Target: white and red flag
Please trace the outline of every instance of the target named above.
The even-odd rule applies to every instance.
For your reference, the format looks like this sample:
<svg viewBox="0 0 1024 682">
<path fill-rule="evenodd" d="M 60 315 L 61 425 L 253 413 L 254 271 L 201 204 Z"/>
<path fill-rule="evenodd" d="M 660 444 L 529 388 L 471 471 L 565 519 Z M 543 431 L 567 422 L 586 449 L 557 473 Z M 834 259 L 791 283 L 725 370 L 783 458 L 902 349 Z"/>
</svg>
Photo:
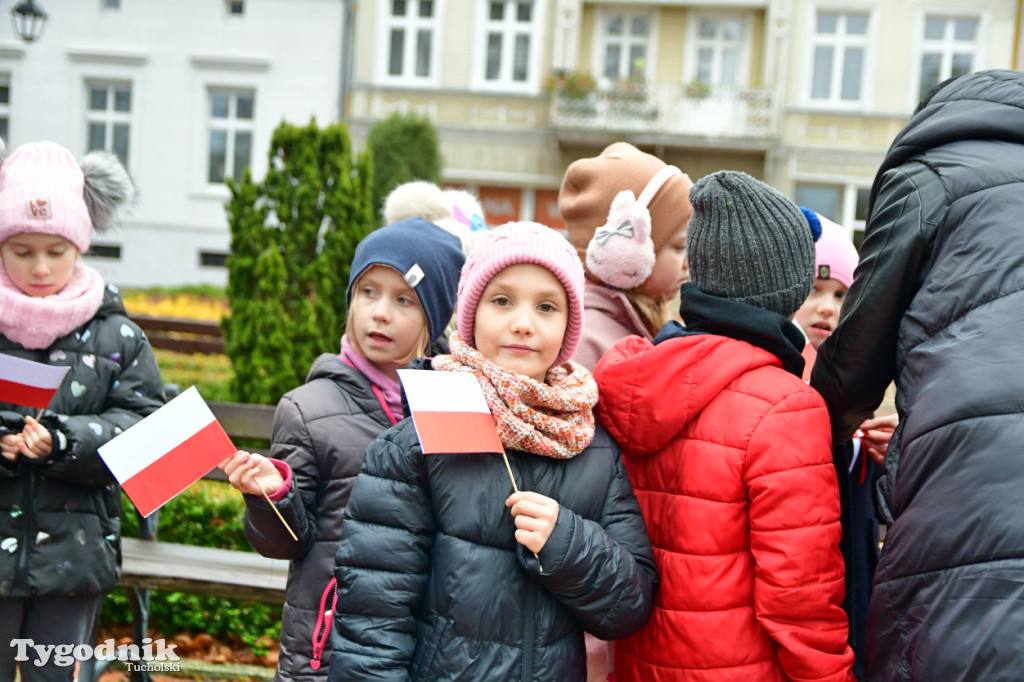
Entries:
<svg viewBox="0 0 1024 682">
<path fill-rule="evenodd" d="M 504 449 L 482 390 L 475 376 L 471 373 L 405 369 L 398 370 L 423 454 L 464 453 L 504 453 Z"/>
<path fill-rule="evenodd" d="M 59 388 L 70 367 L 44 364 L 0 353 L 0 401 L 13 404 L 40 409 L 46 408 Z"/>
<path fill-rule="evenodd" d="M 99 454 L 141 514 L 146 517 L 202 477 L 228 456 L 237 450 L 194 386 L 98 449 Z"/>
</svg>

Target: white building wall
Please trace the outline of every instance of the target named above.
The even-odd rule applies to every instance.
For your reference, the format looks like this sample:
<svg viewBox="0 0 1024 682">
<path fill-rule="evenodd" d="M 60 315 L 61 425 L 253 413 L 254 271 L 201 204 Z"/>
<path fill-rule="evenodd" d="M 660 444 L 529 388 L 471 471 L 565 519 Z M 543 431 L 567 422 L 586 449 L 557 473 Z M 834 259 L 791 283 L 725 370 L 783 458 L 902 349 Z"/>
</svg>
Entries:
<svg viewBox="0 0 1024 682">
<path fill-rule="evenodd" d="M 282 120 L 305 125 L 314 115 L 321 126 L 337 119 L 339 106 L 343 0 L 245 0 L 243 16 L 230 15 L 222 0 L 121 0 L 119 9 L 107 9 L 103 0 L 39 0 L 50 16 L 40 41 L 24 45 L 13 35 L 5 15 L 0 22 L 0 75 L 10 81 L 9 149 L 28 141 L 49 139 L 64 145 L 80 156 L 87 151 L 87 82 L 130 82 L 132 89 L 128 167 L 139 188 L 140 202 L 122 228 L 93 238 L 96 243 L 121 246 L 121 260 L 89 257 L 89 262 L 114 284 L 133 287 L 197 283 L 226 284 L 226 268 L 200 266 L 199 252 L 227 253 L 230 237 L 224 205 L 229 195 L 225 184 L 208 184 L 208 88 L 237 88 L 254 91 L 252 171 L 257 179 L 265 173 L 270 135 Z"/>
</svg>

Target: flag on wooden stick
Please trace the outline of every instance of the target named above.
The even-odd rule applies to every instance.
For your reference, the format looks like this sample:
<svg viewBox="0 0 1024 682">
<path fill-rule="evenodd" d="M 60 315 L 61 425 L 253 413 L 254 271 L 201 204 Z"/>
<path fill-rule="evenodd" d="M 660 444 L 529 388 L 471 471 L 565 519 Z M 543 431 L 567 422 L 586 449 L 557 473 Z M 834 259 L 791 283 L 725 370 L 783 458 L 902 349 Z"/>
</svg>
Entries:
<svg viewBox="0 0 1024 682">
<path fill-rule="evenodd" d="M 0 353 L 0 401 L 42 410 L 46 408 L 59 388 L 70 367 L 43 364 Z"/>
<path fill-rule="evenodd" d="M 202 477 L 224 459 L 234 454 L 236 449 L 194 386 L 98 449 L 99 454 L 141 514 L 146 517 Z"/>
<path fill-rule="evenodd" d="M 475 376 L 470 373 L 398 369 L 423 454 L 464 453 L 487 453 L 504 454 L 504 449 L 482 390 Z"/>
</svg>

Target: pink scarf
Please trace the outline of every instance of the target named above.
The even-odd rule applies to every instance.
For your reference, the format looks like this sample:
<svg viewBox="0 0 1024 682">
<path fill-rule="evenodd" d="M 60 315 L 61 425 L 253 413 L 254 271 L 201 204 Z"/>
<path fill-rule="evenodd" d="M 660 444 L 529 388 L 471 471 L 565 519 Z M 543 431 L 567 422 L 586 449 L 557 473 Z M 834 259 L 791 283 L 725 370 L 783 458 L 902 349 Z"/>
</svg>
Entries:
<svg viewBox="0 0 1024 682">
<path fill-rule="evenodd" d="M 0 334 L 27 349 L 44 349 L 90 320 L 97 312 L 103 299 L 105 286 L 100 273 L 78 260 L 68 284 L 57 294 L 44 297 L 30 297 L 19 289 L 10 278 L 6 268 L 0 263 Z"/>
<path fill-rule="evenodd" d="M 590 373 L 574 360 L 548 370 L 543 384 L 529 377 L 500 367 L 461 340 L 456 331 L 449 339 L 451 354 L 433 358 L 432 366 L 435 370 L 474 373 L 483 390 L 504 447 L 558 459 L 569 459 L 583 451 L 593 439 L 595 428 L 592 409 L 598 398 L 597 385 Z"/>
</svg>

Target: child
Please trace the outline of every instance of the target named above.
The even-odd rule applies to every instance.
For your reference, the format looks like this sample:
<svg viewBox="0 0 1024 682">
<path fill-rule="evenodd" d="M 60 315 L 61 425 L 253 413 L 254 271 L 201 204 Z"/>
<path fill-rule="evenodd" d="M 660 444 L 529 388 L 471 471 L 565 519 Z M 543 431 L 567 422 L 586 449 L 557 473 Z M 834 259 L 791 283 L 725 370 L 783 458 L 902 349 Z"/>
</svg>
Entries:
<svg viewBox="0 0 1024 682">
<path fill-rule="evenodd" d="M 586 677 L 583 631 L 612 640 L 636 631 L 649 617 L 656 577 L 649 541 L 616 445 L 592 420 L 597 388 L 589 372 L 570 360 L 581 337 L 583 269 L 573 248 L 553 230 L 534 223 L 510 223 L 489 232 L 468 258 L 459 283 L 458 330 L 451 338 L 451 354 L 433 359 L 432 370 L 474 373 L 483 389 L 520 491 L 514 494 L 502 456 L 474 452 L 423 456 L 412 420 L 407 419 L 372 442 L 352 494 L 336 562 L 339 597 L 332 638 L 331 681 L 378 679 L 580 681 Z"/>
<path fill-rule="evenodd" d="M 121 499 L 119 486 L 97 453 L 98 448 L 160 407 L 165 402 L 161 380 L 151 347 L 139 327 L 128 319 L 117 290 L 78 257 L 89 249 L 92 228 L 102 229 L 113 223 L 119 210 L 134 199 L 134 184 L 115 157 L 102 151 L 87 154 L 79 165 L 68 150 L 51 142 L 22 144 L 0 166 L 0 353 L 40 363 L 71 368 L 43 416 L 37 420 L 38 410 L 0 402 L 0 612 L 0 680 L 14 680 L 17 650 L 9 645 L 13 639 L 31 639 L 36 646 L 88 644 L 99 602 L 117 585 Z M 74 666 L 45 665 L 32 653 L 20 666 L 22 681 L 72 679 Z"/>
<path fill-rule="evenodd" d="M 687 175 L 627 143 L 619 142 L 609 146 L 597 157 L 578 160 L 567 169 L 559 194 L 559 211 L 566 224 L 569 236 L 586 268 L 587 285 L 584 289 L 585 320 L 583 337 L 574 359 L 592 371 L 601 355 L 620 339 L 633 333 L 650 340 L 670 317 L 669 302 L 678 294 L 680 285 L 687 280 L 686 229 L 692 210 L 688 198 L 691 182 Z"/>
<path fill-rule="evenodd" d="M 847 621 L 843 610 L 843 564 L 840 552 L 840 503 L 831 451 L 829 419 L 821 397 L 801 380 L 803 336 L 790 319 L 808 295 L 814 279 L 814 247 L 808 223 L 797 207 L 774 189 L 741 172 L 721 171 L 699 180 L 689 195 L 695 211 L 689 229 L 689 263 L 692 282 L 682 286 L 680 312 L 687 326 L 669 321 L 653 342 L 634 337 L 622 340 L 600 360 L 595 374 L 602 393 L 597 415 L 620 445 L 656 550 L 661 583 L 651 621 L 643 630 L 616 645 L 615 668 L 618 682 L 649 680 L 779 681 L 792 679 L 847 680 L 854 657 L 847 643 Z"/>
<path fill-rule="evenodd" d="M 292 560 L 283 615 L 277 680 L 323 680 L 327 674 L 325 654 L 334 595 L 333 560 L 342 529 L 343 515 L 366 449 L 374 437 L 403 418 L 397 373 L 441 335 L 453 311 L 458 276 L 464 260 L 457 238 L 422 218 L 409 218 L 371 232 L 356 248 L 347 294 L 348 316 L 340 354 L 324 354 L 315 360 L 305 384 L 284 395 L 275 412 L 270 459 L 241 451 L 220 465 L 234 487 L 246 495 L 245 533 L 256 550 L 266 556 Z M 299 540 L 293 539 L 262 495 L 258 480 Z"/>
<path fill-rule="evenodd" d="M 854 673 L 859 678 L 864 676 L 864 644 L 867 614 L 873 573 L 878 561 L 878 525 L 874 510 L 873 493 L 875 481 L 881 472 L 879 466 L 897 420 L 896 415 L 868 419 L 861 426 L 862 436 L 835 446 L 834 457 L 839 478 L 843 518 L 843 537 L 840 545 L 845 563 L 846 591 L 844 606 L 850 621 L 849 640 L 856 657 Z M 838 322 L 842 305 L 853 279 L 859 256 L 845 229 L 839 225 L 807 209 L 802 209 L 809 222 L 820 229 L 821 236 L 815 243 L 815 278 L 812 292 L 795 314 L 795 319 L 809 340 L 804 353 L 806 363 L 802 377 L 808 382 L 818 346 L 831 334 Z"/>
</svg>

